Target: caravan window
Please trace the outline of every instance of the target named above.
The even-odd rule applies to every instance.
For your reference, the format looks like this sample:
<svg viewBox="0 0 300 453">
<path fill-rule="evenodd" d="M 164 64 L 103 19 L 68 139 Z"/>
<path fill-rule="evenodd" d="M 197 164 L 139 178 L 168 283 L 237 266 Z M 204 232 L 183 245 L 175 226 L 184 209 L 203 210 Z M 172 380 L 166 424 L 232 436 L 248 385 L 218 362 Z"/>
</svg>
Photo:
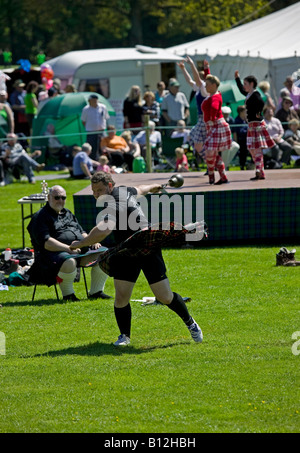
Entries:
<svg viewBox="0 0 300 453">
<path fill-rule="evenodd" d="M 107 78 L 101 78 L 99 79 L 88 79 L 80 80 L 78 88 L 78 91 L 82 92 L 84 91 L 89 92 L 95 92 L 103 96 L 107 99 L 110 97 L 110 90 L 109 79 Z"/>
</svg>

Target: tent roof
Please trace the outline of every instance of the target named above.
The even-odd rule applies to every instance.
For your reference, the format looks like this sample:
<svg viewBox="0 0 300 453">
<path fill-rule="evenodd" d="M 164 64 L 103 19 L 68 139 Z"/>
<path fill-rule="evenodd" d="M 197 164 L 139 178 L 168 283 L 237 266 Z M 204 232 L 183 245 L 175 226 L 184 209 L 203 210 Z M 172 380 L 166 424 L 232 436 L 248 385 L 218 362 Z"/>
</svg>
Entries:
<svg viewBox="0 0 300 453">
<path fill-rule="evenodd" d="M 254 21 L 220 33 L 180 45 L 171 47 L 165 50 L 173 52 L 178 55 L 188 55 L 192 56 L 195 54 L 204 55 L 213 58 L 217 55 L 234 55 L 255 57 L 259 57 L 267 59 L 275 59 L 291 57 L 295 56 L 295 53 L 300 54 L 300 29 L 299 25 L 300 9 L 300 2 L 297 3 Z"/>
<path fill-rule="evenodd" d="M 134 61 L 138 60 L 143 61 L 178 61 L 182 58 L 164 49 L 143 46 L 141 45 L 137 45 L 133 48 L 121 48 L 103 49 L 81 50 L 68 52 L 62 55 L 47 61 L 51 66 L 56 76 L 64 75 L 65 76 L 72 76 L 79 67 L 85 64 L 104 62 L 121 61 Z"/>
</svg>

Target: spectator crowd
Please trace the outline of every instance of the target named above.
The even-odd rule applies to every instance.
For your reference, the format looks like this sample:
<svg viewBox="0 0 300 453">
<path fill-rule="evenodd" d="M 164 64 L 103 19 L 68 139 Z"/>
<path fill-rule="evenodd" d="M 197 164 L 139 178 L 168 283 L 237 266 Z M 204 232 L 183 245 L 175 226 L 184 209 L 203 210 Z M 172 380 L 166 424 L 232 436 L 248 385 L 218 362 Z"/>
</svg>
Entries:
<svg viewBox="0 0 300 453">
<path fill-rule="evenodd" d="M 101 170 L 112 173 L 134 171 L 134 161 L 147 159 L 147 136 L 150 141 L 153 168 L 163 168 L 164 144 L 165 139 L 182 138 L 182 143 L 179 147 L 174 143 L 173 158 L 174 168 L 178 171 L 189 171 L 193 165 L 197 170 L 199 162 L 206 165 L 212 182 L 215 167 L 220 169 L 221 182 L 228 182 L 225 171 L 232 161 L 239 164 L 241 171 L 255 164 L 254 159 L 247 146 L 247 135 L 249 124 L 246 105 L 238 105 L 237 115 L 233 118 L 231 108 L 222 104 L 222 97 L 218 95 L 219 79 L 210 74 L 208 62 L 204 61 L 204 71 L 198 71 L 190 58 L 185 61 L 191 65 L 191 76 L 183 63 L 178 64 L 196 97 L 198 112 L 198 121 L 194 128 L 190 126 L 190 104 L 185 95 L 180 89 L 180 84 L 176 78 L 170 78 L 167 85 L 162 81 L 157 82 L 157 91 L 147 89 L 144 93 L 138 85 L 133 84 L 123 102 L 124 130 L 119 134 L 105 105 L 101 103 L 96 93 L 91 93 L 87 104 L 81 112 L 81 121 L 87 133 L 86 143 L 69 147 L 64 146 L 55 133 L 55 125 L 49 123 L 45 134 L 48 138 L 47 152 L 61 168 L 69 168 L 72 177 L 90 179 L 95 171 Z M 20 78 L 13 83 L 13 90 L 9 95 L 3 88 L 0 92 L 0 113 L 7 125 L 6 141 L 0 141 L 0 187 L 25 175 L 30 183 L 35 183 L 34 171 L 51 168 L 45 161 L 41 161 L 41 150 L 31 150 L 30 137 L 32 133 L 33 119 L 50 99 L 65 93 L 75 93 L 76 89 L 74 85 L 68 85 L 63 92 L 59 78 L 53 80 L 53 86 L 47 90 L 44 85 L 31 80 L 26 86 Z M 288 165 L 300 155 L 300 88 L 294 82 L 291 76 L 287 76 L 277 102 L 270 96 L 270 84 L 266 81 L 261 81 L 258 85 L 265 97 L 261 118 L 275 146 L 262 147 L 262 157 L 265 168 L 282 168 L 284 164 Z M 218 101 L 222 107 L 218 114 L 217 123 L 213 124 L 209 118 L 211 106 L 207 104 L 208 99 Z M 207 138 L 215 127 L 222 128 L 223 146 L 216 145 L 216 139 Z M 188 152 L 192 157 L 188 160 Z"/>
</svg>

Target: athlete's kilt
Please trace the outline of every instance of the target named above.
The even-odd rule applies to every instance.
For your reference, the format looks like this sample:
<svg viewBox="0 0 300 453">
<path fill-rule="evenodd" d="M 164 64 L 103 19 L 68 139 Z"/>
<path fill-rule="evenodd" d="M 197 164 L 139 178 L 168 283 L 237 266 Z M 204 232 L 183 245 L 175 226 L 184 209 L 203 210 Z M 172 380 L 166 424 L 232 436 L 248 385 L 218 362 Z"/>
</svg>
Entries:
<svg viewBox="0 0 300 453">
<path fill-rule="evenodd" d="M 247 137 L 247 149 L 252 150 L 262 148 L 272 148 L 276 144 L 270 136 L 267 130 L 266 125 L 264 120 L 260 121 L 250 122 L 248 126 Z"/>
<path fill-rule="evenodd" d="M 207 150 L 214 150 L 219 152 L 222 151 L 227 150 L 231 148 L 232 140 L 230 127 L 223 117 L 213 122 L 205 123 L 207 136 L 204 145 Z"/>
</svg>

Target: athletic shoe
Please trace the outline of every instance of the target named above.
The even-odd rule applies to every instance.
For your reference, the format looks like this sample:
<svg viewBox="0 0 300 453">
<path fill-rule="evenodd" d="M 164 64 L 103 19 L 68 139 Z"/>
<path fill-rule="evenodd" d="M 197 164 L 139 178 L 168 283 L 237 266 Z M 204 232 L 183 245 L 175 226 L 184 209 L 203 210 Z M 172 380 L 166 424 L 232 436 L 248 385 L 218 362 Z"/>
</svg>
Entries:
<svg viewBox="0 0 300 453">
<path fill-rule="evenodd" d="M 200 343 L 203 341 L 203 335 L 201 329 L 197 323 L 193 320 L 194 321 L 192 325 L 190 326 L 188 326 L 188 328 L 194 341 Z"/>
<path fill-rule="evenodd" d="M 122 335 L 119 335 L 118 340 L 113 344 L 116 346 L 125 346 L 129 344 L 130 342 L 130 338 L 124 334 L 120 334 Z"/>
<path fill-rule="evenodd" d="M 98 292 L 93 294 L 89 294 L 89 299 L 111 299 L 111 296 L 110 296 L 106 294 L 102 291 L 98 291 Z"/>
</svg>

